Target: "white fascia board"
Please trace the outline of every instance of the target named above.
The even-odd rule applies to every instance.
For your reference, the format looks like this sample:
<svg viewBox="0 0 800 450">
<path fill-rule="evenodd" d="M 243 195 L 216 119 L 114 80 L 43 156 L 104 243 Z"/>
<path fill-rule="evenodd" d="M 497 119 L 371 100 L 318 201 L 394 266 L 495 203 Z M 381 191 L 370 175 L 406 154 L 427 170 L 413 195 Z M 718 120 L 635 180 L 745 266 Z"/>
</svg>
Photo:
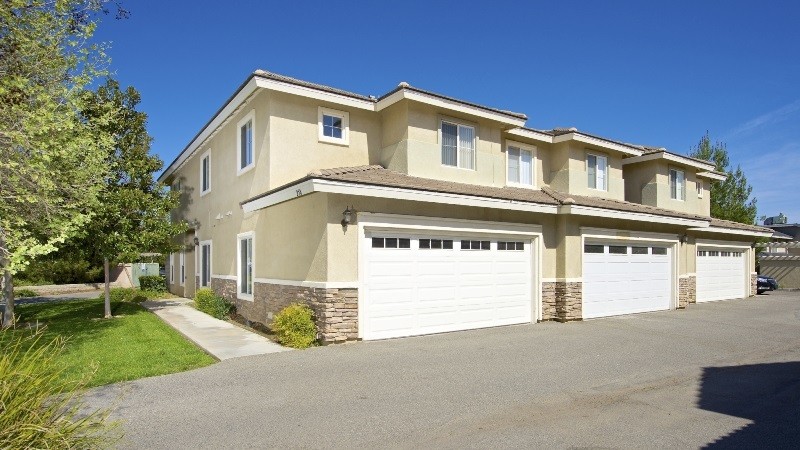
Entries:
<svg viewBox="0 0 800 450">
<path fill-rule="evenodd" d="M 668 242 L 673 243 L 679 241 L 677 234 L 657 233 L 642 231 L 638 231 L 611 229 L 592 227 L 580 227 L 581 233 L 585 238 L 589 238 L 609 240 L 628 241 Z"/>
<path fill-rule="evenodd" d="M 442 233 L 470 233 L 474 234 L 531 237 L 540 236 L 543 231 L 542 225 L 507 222 L 499 222 L 462 219 L 444 218 L 378 213 L 363 212 L 358 214 L 357 220 L 360 227 L 371 230 L 409 230 L 432 231 Z"/>
<path fill-rule="evenodd" d="M 727 175 L 723 175 L 713 172 L 698 172 L 696 175 L 700 177 L 708 178 L 709 179 L 721 181 L 725 181 L 727 179 Z"/>
<path fill-rule="evenodd" d="M 269 195 L 244 203 L 242 207 L 245 213 L 251 212 L 315 192 L 321 192 L 339 194 L 424 202 L 501 209 L 550 214 L 555 214 L 557 209 L 556 205 L 546 205 L 508 200 L 438 192 L 432 192 L 409 189 L 352 183 L 320 179 L 311 179 L 297 185 L 293 185 Z"/>
<path fill-rule="evenodd" d="M 748 236 L 757 237 L 769 237 L 773 234 L 770 232 L 764 232 L 745 230 L 728 228 L 714 227 L 710 226 L 706 228 L 690 228 L 689 231 L 698 231 L 714 233 L 727 234 Z"/>
<path fill-rule="evenodd" d="M 558 143 L 573 140 L 580 142 L 594 145 L 605 149 L 617 151 L 632 156 L 640 156 L 643 152 L 624 145 L 586 135 L 577 132 L 573 132 L 553 137 L 553 143 Z"/>
<path fill-rule="evenodd" d="M 162 182 L 168 177 L 190 157 L 192 156 L 197 149 L 210 135 L 214 133 L 219 126 L 223 124 L 232 113 L 244 103 L 257 88 L 257 78 L 253 77 L 214 117 L 190 143 L 180 154 L 176 160 L 158 177 L 158 181 Z"/>
<path fill-rule="evenodd" d="M 303 196 L 314 192 L 313 180 L 309 180 L 293 185 L 265 196 L 252 200 L 242 204 L 243 213 L 249 213 L 290 200 L 294 198 Z"/>
<path fill-rule="evenodd" d="M 343 95 L 288 83 L 282 82 L 275 80 L 260 78 L 256 77 L 255 79 L 258 87 L 266 89 L 314 99 L 365 110 L 375 111 L 375 103 L 371 101 L 365 100 Z"/>
<path fill-rule="evenodd" d="M 676 225 L 698 227 L 703 227 L 708 226 L 708 222 L 704 221 L 677 217 L 669 217 L 652 214 L 614 210 L 576 205 L 563 205 L 559 207 L 558 214 L 569 214 L 598 217 L 610 218 L 628 220 Z"/>
<path fill-rule="evenodd" d="M 622 164 L 625 165 L 648 161 L 652 160 L 661 159 L 707 171 L 713 170 L 714 166 L 711 164 L 705 164 L 682 156 L 664 152 L 657 152 L 653 153 L 644 154 L 640 156 L 623 159 Z M 701 172 L 697 174 L 699 175 L 706 172 Z"/>
<path fill-rule="evenodd" d="M 553 143 L 553 136 L 543 133 L 538 132 L 531 130 L 517 128 L 515 129 L 507 130 L 506 133 L 510 135 L 518 137 L 522 137 L 536 140 L 547 143 Z"/>
<path fill-rule="evenodd" d="M 469 115 L 479 117 L 514 126 L 515 127 L 522 127 L 526 123 L 525 119 L 510 116 L 459 102 L 438 97 L 406 89 L 401 89 L 378 102 L 375 106 L 375 111 L 380 111 L 403 99 L 406 99 Z"/>
</svg>

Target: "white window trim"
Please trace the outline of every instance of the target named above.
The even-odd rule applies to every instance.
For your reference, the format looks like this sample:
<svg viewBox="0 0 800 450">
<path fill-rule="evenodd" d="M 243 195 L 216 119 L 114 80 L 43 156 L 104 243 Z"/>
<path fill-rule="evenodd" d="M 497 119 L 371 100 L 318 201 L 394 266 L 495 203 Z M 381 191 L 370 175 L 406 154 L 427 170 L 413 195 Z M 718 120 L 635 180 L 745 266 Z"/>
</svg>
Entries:
<svg viewBox="0 0 800 450">
<path fill-rule="evenodd" d="M 477 171 L 478 141 L 478 128 L 476 124 L 471 123 L 458 120 L 447 117 L 443 117 L 440 121 L 438 133 L 439 141 L 440 163 L 441 166 L 449 168 L 465 170 L 473 172 Z M 473 165 L 472 169 L 461 166 L 460 150 L 458 145 L 461 140 L 457 139 L 456 158 L 456 165 L 454 166 L 443 164 L 441 161 L 441 155 L 443 140 L 442 131 L 443 123 L 446 123 L 457 126 L 469 127 L 473 129 L 473 146 L 474 152 Z"/>
<path fill-rule="evenodd" d="M 255 165 L 257 157 L 257 139 L 255 115 L 255 109 L 253 109 L 245 115 L 237 124 L 236 129 L 236 133 L 237 177 L 253 169 Z M 251 164 L 245 167 L 241 167 L 241 127 L 245 125 L 248 121 L 252 121 L 251 130 L 253 142 L 252 147 L 252 151 L 253 155 Z"/>
<path fill-rule="evenodd" d="M 210 287 L 213 270 L 213 245 L 212 240 L 205 240 L 199 242 L 198 259 L 198 274 L 199 278 L 198 287 Z M 209 271 L 208 286 L 202 286 L 202 248 L 205 244 L 209 246 Z"/>
<path fill-rule="evenodd" d="M 186 252 L 182 251 L 179 254 L 179 285 L 181 286 L 185 286 L 186 273 L 185 264 L 185 253 Z"/>
<path fill-rule="evenodd" d="M 254 232 L 252 231 L 237 234 L 236 242 L 237 254 L 236 272 L 237 294 L 237 298 L 244 300 L 253 301 L 255 296 L 252 294 L 243 294 L 242 292 L 241 263 L 241 240 L 248 238 L 252 239 L 252 243 L 253 253 L 252 257 L 253 279 L 253 291 L 255 291 L 255 277 L 256 259 L 255 255 L 256 251 Z"/>
<path fill-rule="evenodd" d="M 678 168 L 670 167 L 668 169 L 668 181 L 670 193 L 670 199 L 673 200 L 684 202 L 686 197 L 686 171 Z M 676 188 L 676 197 L 672 197 L 672 179 L 671 174 L 673 171 L 683 173 L 683 180 L 681 192 L 683 194 L 679 196 Z M 677 175 L 676 177 L 676 184 L 677 182 Z"/>
<path fill-rule="evenodd" d="M 349 146 L 350 129 L 349 128 L 349 112 L 331 109 L 319 106 L 318 109 L 318 141 L 338 145 Z M 327 136 L 324 135 L 323 116 L 325 115 L 339 117 L 342 121 L 342 138 L 340 139 Z"/>
<path fill-rule="evenodd" d="M 697 193 L 697 198 L 703 198 L 704 182 L 698 179 L 695 181 Z"/>
<path fill-rule="evenodd" d="M 175 268 L 174 260 L 174 256 L 175 256 L 172 252 L 169 256 L 170 279 L 170 284 L 174 284 L 175 277 L 174 276 L 174 266 Z"/>
<path fill-rule="evenodd" d="M 515 141 L 506 140 L 505 170 L 506 178 L 506 183 L 508 186 L 525 188 L 537 188 L 537 184 L 536 171 L 537 173 L 536 163 L 538 159 L 537 150 L 536 146 Z M 508 153 L 509 147 L 514 147 L 531 152 L 531 184 L 518 183 L 509 181 L 508 164 Z"/>
<path fill-rule="evenodd" d="M 199 166 L 200 173 L 199 184 L 201 189 L 200 196 L 202 197 L 211 192 L 212 185 L 211 184 L 211 163 L 210 156 L 211 150 L 209 149 L 201 156 L 200 161 L 200 168 Z M 208 189 L 203 190 L 203 177 L 204 179 L 203 162 L 208 158 Z"/>
<path fill-rule="evenodd" d="M 600 153 L 593 152 L 587 151 L 584 164 L 587 175 L 587 188 L 593 190 L 608 192 L 609 178 L 609 169 L 608 156 Z M 593 188 L 588 186 L 588 160 L 589 156 L 593 156 L 597 159 L 601 158 L 605 160 L 605 176 L 603 180 L 604 184 L 602 188 L 597 187 Z M 595 167 L 595 184 L 597 184 L 597 170 Z"/>
</svg>

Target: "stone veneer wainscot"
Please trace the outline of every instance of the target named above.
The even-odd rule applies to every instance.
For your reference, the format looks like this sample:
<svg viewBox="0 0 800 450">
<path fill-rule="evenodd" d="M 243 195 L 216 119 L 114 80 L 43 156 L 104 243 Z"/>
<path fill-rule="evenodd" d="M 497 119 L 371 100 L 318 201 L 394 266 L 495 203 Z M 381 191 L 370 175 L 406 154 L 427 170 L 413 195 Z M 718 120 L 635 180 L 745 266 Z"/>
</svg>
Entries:
<svg viewBox="0 0 800 450">
<path fill-rule="evenodd" d="M 320 340 L 325 344 L 341 342 L 358 339 L 358 289 L 311 288 L 306 287 L 254 282 L 253 301 L 238 299 L 236 293 L 236 281 L 212 277 L 211 287 L 219 295 L 223 296 L 236 306 L 236 313 L 257 327 L 266 327 L 280 310 L 292 303 L 304 303 L 314 310 Z"/>
</svg>

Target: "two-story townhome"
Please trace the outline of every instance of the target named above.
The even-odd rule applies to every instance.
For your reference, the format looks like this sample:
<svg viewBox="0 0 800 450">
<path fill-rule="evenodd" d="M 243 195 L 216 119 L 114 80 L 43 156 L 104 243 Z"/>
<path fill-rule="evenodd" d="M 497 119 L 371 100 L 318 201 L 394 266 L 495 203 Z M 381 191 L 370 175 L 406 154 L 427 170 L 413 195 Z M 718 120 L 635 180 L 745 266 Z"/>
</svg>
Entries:
<svg viewBox="0 0 800 450">
<path fill-rule="evenodd" d="M 397 337 L 548 320 L 566 321 L 686 307 L 691 302 L 750 297 L 756 290 L 752 244 L 755 237 L 771 235 L 771 230 L 712 219 L 709 215 L 710 181 L 724 179 L 711 164 L 665 151 L 602 138 L 570 128 L 545 131 L 526 128 L 526 115 L 459 100 L 402 83 L 380 98 L 353 93 L 258 70 L 247 79 L 159 177 L 181 191 L 183 200 L 174 217 L 189 221 L 193 228 L 182 238 L 186 251 L 170 256 L 168 274 L 171 292 L 190 297 L 198 287 L 207 285 L 236 304 L 237 312 L 249 321 L 268 324 L 275 313 L 291 302 L 307 302 L 315 311 L 324 342 Z"/>
</svg>

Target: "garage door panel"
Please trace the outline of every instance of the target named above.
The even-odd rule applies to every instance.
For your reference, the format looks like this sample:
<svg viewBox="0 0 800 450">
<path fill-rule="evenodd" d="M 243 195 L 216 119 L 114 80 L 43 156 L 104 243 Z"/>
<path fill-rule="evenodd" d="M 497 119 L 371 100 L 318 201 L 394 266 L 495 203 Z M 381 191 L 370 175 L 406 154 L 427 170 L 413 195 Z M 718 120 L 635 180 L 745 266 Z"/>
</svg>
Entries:
<svg viewBox="0 0 800 450">
<path fill-rule="evenodd" d="M 745 254 L 741 249 L 731 248 L 707 247 L 699 246 L 697 256 L 696 293 L 698 302 L 743 298 L 746 296 L 746 283 L 750 281 L 747 275 Z M 724 252 L 728 255 L 723 256 Z"/>
<path fill-rule="evenodd" d="M 671 260 L 670 256 L 655 255 L 649 250 L 650 246 L 636 245 L 640 248 L 648 248 L 647 254 L 634 254 L 629 244 L 617 243 L 591 243 L 592 246 L 601 245 L 604 253 L 584 253 L 583 276 L 583 318 L 591 318 L 669 309 L 672 295 L 672 282 Z M 625 247 L 626 254 L 609 253 L 609 245 Z"/>
<path fill-rule="evenodd" d="M 366 241 L 364 285 L 365 289 L 363 335 L 364 339 L 377 339 L 530 322 L 532 314 L 532 281 L 530 245 L 525 245 L 525 251 L 499 251 L 495 238 L 491 240 L 490 250 L 461 249 L 461 240 L 475 241 L 479 249 L 488 238 L 465 235 L 453 239 L 453 249 L 419 249 L 419 239 L 438 239 L 442 237 L 410 234 L 410 249 L 383 248 L 371 248 L 371 236 L 368 232 Z"/>
</svg>

